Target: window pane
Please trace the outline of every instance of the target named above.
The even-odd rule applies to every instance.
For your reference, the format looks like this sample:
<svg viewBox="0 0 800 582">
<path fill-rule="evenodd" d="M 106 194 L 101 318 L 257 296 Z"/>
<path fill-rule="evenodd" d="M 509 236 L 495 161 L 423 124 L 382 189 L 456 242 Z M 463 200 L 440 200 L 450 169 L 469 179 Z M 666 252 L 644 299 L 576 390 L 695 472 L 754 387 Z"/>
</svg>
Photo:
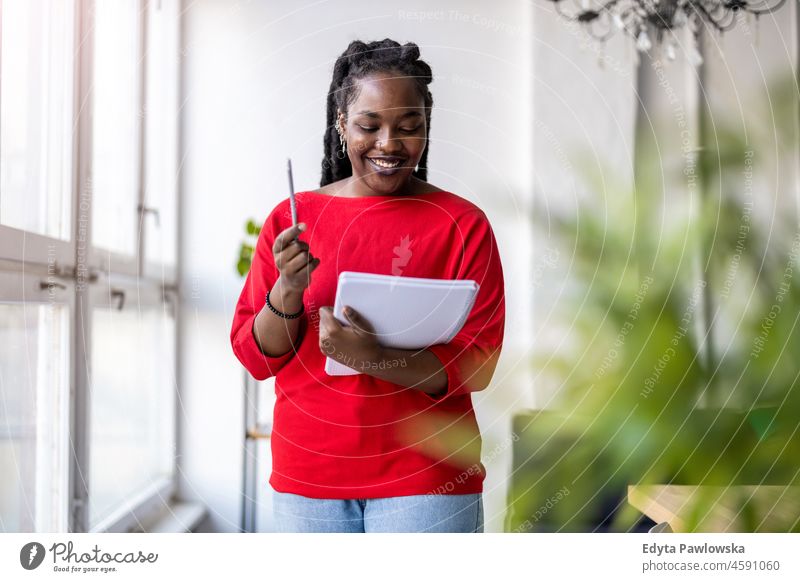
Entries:
<svg viewBox="0 0 800 582">
<path fill-rule="evenodd" d="M 140 73 L 139 55 L 140 49 L 140 24 L 137 0 L 117 0 L 113 2 L 96 2 L 94 15 L 93 156 L 93 242 L 96 247 L 134 256 L 137 246 L 137 214 L 139 181 Z"/>
<path fill-rule="evenodd" d="M 73 29 L 74 25 L 73 2 L 66 0 L 3 0 L 0 33 L 0 69 L 2 76 L 0 87 L 0 224 L 66 240 L 70 238 L 73 117 Z"/>
<path fill-rule="evenodd" d="M 179 48 L 179 0 L 162 0 L 149 3 L 147 50 L 147 65 L 145 193 L 146 205 L 159 211 L 159 221 L 154 220 L 153 216 L 148 216 L 145 223 L 147 227 L 145 256 L 147 260 L 173 266 L 176 260 L 177 220 L 176 212 L 178 171 L 177 166 L 178 146 L 177 141 L 178 119 Z"/>
<path fill-rule="evenodd" d="M 0 532 L 64 532 L 67 528 L 68 435 L 68 308 L 62 305 L 48 304 L 0 304 L 0 383 L 0 476 Z"/>
<path fill-rule="evenodd" d="M 175 334 L 174 319 L 158 307 L 138 310 L 94 309 L 92 317 L 92 351 L 90 465 L 90 528 L 94 527 L 137 494 L 160 480 L 173 474 L 175 440 L 174 436 L 175 362 L 174 344 Z"/>
</svg>

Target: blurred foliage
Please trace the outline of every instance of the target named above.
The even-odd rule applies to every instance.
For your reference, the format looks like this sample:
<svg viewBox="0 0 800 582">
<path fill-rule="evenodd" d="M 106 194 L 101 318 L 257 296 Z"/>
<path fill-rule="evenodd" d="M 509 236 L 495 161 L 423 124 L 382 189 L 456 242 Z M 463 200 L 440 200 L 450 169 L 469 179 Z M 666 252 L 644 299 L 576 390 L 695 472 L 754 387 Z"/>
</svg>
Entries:
<svg viewBox="0 0 800 582">
<path fill-rule="evenodd" d="M 259 227 L 253 219 L 249 219 L 245 226 L 245 231 L 248 236 L 240 245 L 239 257 L 237 261 L 236 268 L 238 274 L 242 277 L 246 276 L 250 269 L 253 255 L 256 243 L 262 227 Z"/>
<path fill-rule="evenodd" d="M 629 484 L 760 485 L 800 485 L 800 393 L 796 358 L 800 354 L 797 215 L 779 212 L 765 229 L 752 209 L 766 193 L 744 191 L 743 163 L 751 159 L 753 175 L 759 173 L 759 149 L 747 143 L 740 128 L 714 117 L 714 141 L 696 155 L 700 188 L 693 200 L 655 199 L 653 187 L 669 188 L 660 158 L 642 161 L 636 187 L 596 200 L 579 201 L 577 211 L 566 216 L 537 214 L 537 228 L 545 229 L 561 248 L 571 249 L 570 280 L 577 290 L 560 297 L 554 314 L 578 340 L 572 353 L 560 346 L 536 355 L 536 366 L 561 382 L 558 406 L 518 418 L 514 430 L 524 433 L 515 451 L 508 531 L 631 530 L 641 514 L 626 503 L 625 494 Z M 789 144 L 797 155 L 797 89 L 793 77 L 774 82 L 770 94 L 776 118 L 774 143 Z M 741 531 L 755 531 L 761 519 L 756 513 L 743 507 L 737 527 Z M 695 529 L 710 508 L 705 506 L 690 509 L 689 529 Z M 609 192 L 609 185 L 587 172 L 584 178 L 595 193 Z M 789 520 L 792 531 L 800 531 L 800 514 Z M 798 511 L 796 495 L 781 505 Z M 553 495 L 566 489 L 570 492 L 553 502 Z M 598 523 L 613 513 L 613 520 L 598 527 Z"/>
</svg>

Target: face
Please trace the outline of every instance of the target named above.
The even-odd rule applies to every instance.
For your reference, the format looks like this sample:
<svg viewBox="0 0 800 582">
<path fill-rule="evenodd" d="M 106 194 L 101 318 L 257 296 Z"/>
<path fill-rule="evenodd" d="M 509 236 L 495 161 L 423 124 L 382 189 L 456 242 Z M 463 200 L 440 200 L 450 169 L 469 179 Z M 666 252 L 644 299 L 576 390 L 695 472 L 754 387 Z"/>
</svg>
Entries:
<svg viewBox="0 0 800 582">
<path fill-rule="evenodd" d="M 414 80 L 391 74 L 380 74 L 361 79 L 357 97 L 348 107 L 347 117 L 340 115 L 347 147 L 347 153 L 353 168 L 354 187 L 366 194 L 391 194 L 406 185 L 421 157 L 426 144 L 427 131 L 423 98 L 417 93 Z"/>
</svg>

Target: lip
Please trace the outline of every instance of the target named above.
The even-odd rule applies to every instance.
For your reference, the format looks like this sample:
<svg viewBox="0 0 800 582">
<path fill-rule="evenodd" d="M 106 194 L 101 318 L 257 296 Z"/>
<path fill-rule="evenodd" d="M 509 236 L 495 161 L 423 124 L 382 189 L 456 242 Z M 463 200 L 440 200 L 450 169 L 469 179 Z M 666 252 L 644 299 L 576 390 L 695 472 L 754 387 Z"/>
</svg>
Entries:
<svg viewBox="0 0 800 582">
<path fill-rule="evenodd" d="M 399 156 L 364 156 L 374 170 L 379 174 L 388 176 L 396 173 L 403 168 L 403 163 L 407 159 Z M 376 159 L 391 162 L 395 161 L 399 162 L 397 167 L 393 168 L 383 168 L 372 161 L 372 159 Z"/>
</svg>

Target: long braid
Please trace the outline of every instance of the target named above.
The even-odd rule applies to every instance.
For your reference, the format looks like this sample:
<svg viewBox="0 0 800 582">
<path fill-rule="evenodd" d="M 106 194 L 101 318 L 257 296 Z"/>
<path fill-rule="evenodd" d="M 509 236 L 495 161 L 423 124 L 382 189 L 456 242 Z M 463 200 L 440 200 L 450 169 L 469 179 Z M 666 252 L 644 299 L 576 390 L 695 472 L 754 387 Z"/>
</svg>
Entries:
<svg viewBox="0 0 800 582">
<path fill-rule="evenodd" d="M 419 169 L 413 172 L 414 176 L 423 181 L 427 179 L 427 162 L 429 147 L 430 124 L 433 101 L 428 85 L 432 82 L 432 73 L 428 64 L 421 60 L 418 46 L 410 42 L 402 45 L 388 38 L 381 41 L 366 43 L 354 40 L 336 60 L 327 100 L 326 129 L 323 142 L 324 150 L 320 187 L 348 177 L 352 175 L 352 166 L 347 155 L 342 153 L 336 128 L 337 109 L 346 113 L 349 104 L 353 102 L 357 96 L 358 85 L 357 81 L 371 74 L 382 72 L 393 72 L 413 79 L 421 96 L 423 97 L 427 130 L 426 144 L 419 162 Z"/>
</svg>

